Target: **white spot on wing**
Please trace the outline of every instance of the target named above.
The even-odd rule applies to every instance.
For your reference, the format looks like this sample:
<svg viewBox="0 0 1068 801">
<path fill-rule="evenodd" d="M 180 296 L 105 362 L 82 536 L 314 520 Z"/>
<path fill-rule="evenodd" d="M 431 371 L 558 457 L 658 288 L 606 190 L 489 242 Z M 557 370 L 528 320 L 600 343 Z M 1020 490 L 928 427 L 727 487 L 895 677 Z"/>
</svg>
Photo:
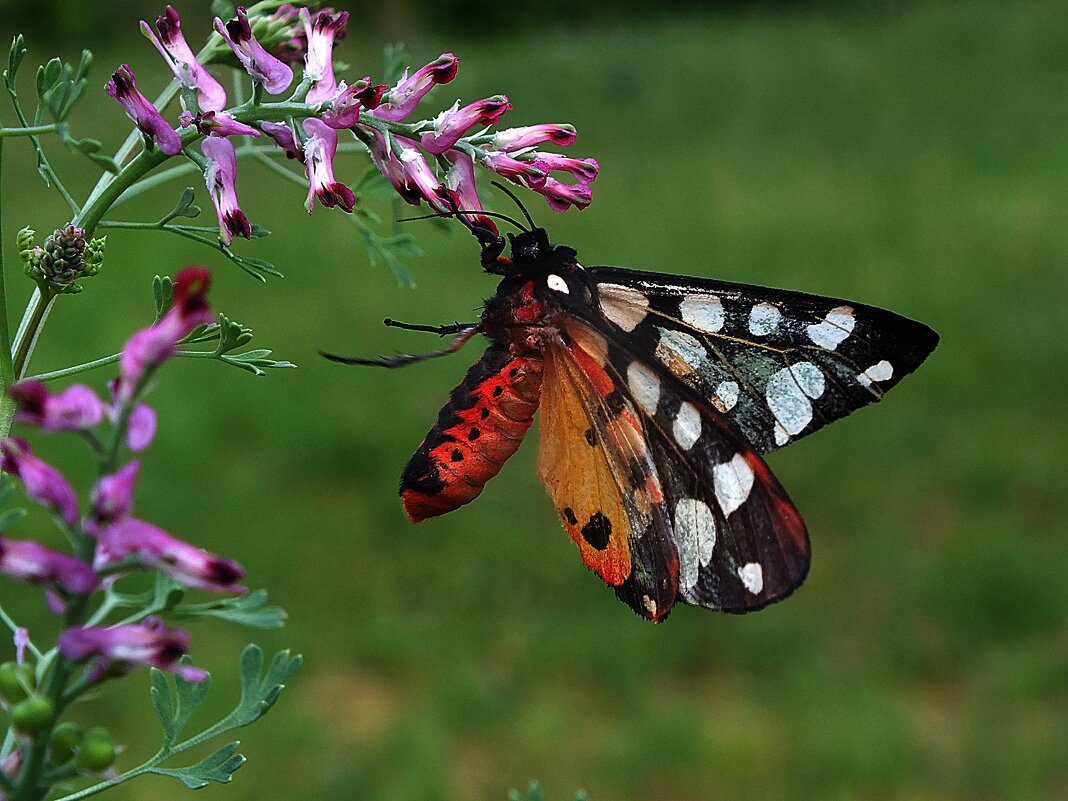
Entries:
<svg viewBox="0 0 1068 801">
<path fill-rule="evenodd" d="M 676 539 L 678 546 L 680 564 L 679 571 L 679 584 L 681 589 L 692 589 L 699 579 L 699 567 L 709 565 L 716 539 L 716 527 L 714 515 L 708 506 L 700 500 L 689 498 L 681 498 L 675 507 L 674 516 Z"/>
<path fill-rule="evenodd" d="M 857 376 L 857 381 L 862 385 L 869 388 L 873 382 L 879 382 L 889 380 L 893 375 L 893 367 L 886 359 L 881 361 L 870 367 Z"/>
<path fill-rule="evenodd" d="M 716 388 L 715 395 L 712 399 L 713 404 L 722 412 L 730 411 L 737 403 L 739 396 L 739 387 L 737 383 L 733 381 L 722 381 Z"/>
<path fill-rule="evenodd" d="M 708 333 L 715 333 L 721 330 L 725 320 L 722 302 L 717 295 L 689 295 L 680 302 L 680 312 L 684 321 L 698 330 Z"/>
<path fill-rule="evenodd" d="M 655 353 L 656 357 L 676 375 L 682 377 L 687 376 L 700 369 L 702 364 L 707 360 L 707 352 L 696 339 L 688 333 L 659 327 L 660 338 L 656 346 Z"/>
<path fill-rule="evenodd" d="M 751 594 L 756 595 L 762 591 L 764 583 L 762 567 L 759 563 L 750 562 L 738 569 L 738 576 L 746 588 Z"/>
<path fill-rule="evenodd" d="M 675 440 L 683 450 L 689 450 L 700 437 L 702 429 L 700 412 L 691 404 L 684 401 L 680 406 L 679 410 L 674 420 L 672 429 Z"/>
<path fill-rule="evenodd" d="M 713 481 L 715 493 L 724 515 L 728 516 L 742 505 L 748 497 L 754 481 L 754 473 L 742 454 L 737 454 L 729 462 L 713 466 Z"/>
<path fill-rule="evenodd" d="M 661 387 L 659 378 L 647 368 L 638 362 L 631 362 L 627 369 L 627 379 L 628 385 L 635 400 L 645 413 L 651 416 L 655 414 L 659 400 Z"/>
<path fill-rule="evenodd" d="M 565 294 L 569 294 L 569 289 L 565 280 L 561 276 L 554 274 L 548 274 L 546 281 L 547 285 L 551 290 Z"/>
<path fill-rule="evenodd" d="M 749 320 L 749 332 L 756 336 L 766 336 L 777 331 L 782 315 L 777 307 L 767 302 L 763 302 L 753 306 Z"/>
<path fill-rule="evenodd" d="M 810 399 L 818 399 L 825 391 L 825 380 L 822 371 L 815 365 L 810 362 L 799 362 L 772 375 L 768 382 L 765 392 L 766 402 L 775 419 L 774 438 L 777 445 L 783 445 L 788 441 L 789 436 L 798 434 L 812 421 L 813 409 Z"/>
<path fill-rule="evenodd" d="M 824 320 L 818 324 L 806 326 L 808 336 L 816 345 L 832 351 L 851 334 L 856 323 L 852 307 L 848 306 L 839 306 L 828 312 Z"/>
<path fill-rule="evenodd" d="M 631 332 L 647 315 L 649 302 L 647 297 L 639 291 L 628 287 L 614 284 L 603 283 L 598 285 L 601 311 L 608 319 L 627 332 Z"/>
</svg>

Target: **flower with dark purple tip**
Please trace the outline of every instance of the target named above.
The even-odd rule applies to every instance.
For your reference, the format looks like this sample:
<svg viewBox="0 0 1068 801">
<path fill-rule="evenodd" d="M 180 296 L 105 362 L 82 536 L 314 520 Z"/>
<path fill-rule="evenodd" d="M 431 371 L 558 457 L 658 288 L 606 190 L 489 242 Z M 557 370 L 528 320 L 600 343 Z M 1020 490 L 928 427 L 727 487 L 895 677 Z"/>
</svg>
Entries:
<svg viewBox="0 0 1068 801">
<path fill-rule="evenodd" d="M 482 164 L 489 169 L 508 180 L 530 189 L 539 190 L 547 178 L 547 173 L 539 168 L 533 160 L 519 160 L 505 152 L 489 150 L 484 152 L 481 157 Z"/>
<path fill-rule="evenodd" d="M 581 210 L 589 206 L 592 201 L 592 193 L 588 183 L 567 184 L 549 176 L 537 191 L 545 197 L 548 204 L 554 211 L 563 212 L 573 206 Z"/>
<path fill-rule="evenodd" d="M 250 76 L 262 84 L 268 93 L 276 95 L 286 90 L 292 82 L 293 72 L 289 66 L 266 51 L 253 35 L 244 6 L 236 9 L 236 18 L 225 23 L 216 16 L 214 23 L 216 29 L 231 48 Z"/>
<path fill-rule="evenodd" d="M 68 594 L 85 594 L 93 591 L 99 585 L 99 578 L 90 566 L 72 556 L 48 548 L 36 542 L 15 540 L 0 536 L 0 572 L 22 581 L 62 591 Z"/>
<path fill-rule="evenodd" d="M 511 152 L 547 142 L 560 146 L 568 146 L 575 141 L 577 134 L 573 126 L 565 124 L 551 124 L 547 123 L 506 129 L 495 133 L 490 146 L 495 149 L 507 152 Z"/>
<path fill-rule="evenodd" d="M 234 561 L 217 556 L 174 537 L 165 531 L 147 522 L 127 516 L 107 526 L 101 526 L 94 532 L 99 543 L 94 565 L 98 570 L 128 557 L 135 557 L 145 566 L 157 569 L 185 585 L 212 591 L 242 593 L 246 588 L 236 583 L 244 576 L 244 569 Z"/>
<path fill-rule="evenodd" d="M 381 133 L 375 132 L 375 137 L 369 149 L 373 162 L 406 202 L 416 206 L 423 200 L 440 209 L 449 209 L 447 192 L 427 163 L 425 158 L 412 141 L 398 136 L 393 136 L 388 139 Z"/>
<path fill-rule="evenodd" d="M 83 430 L 97 425 L 103 417 L 104 405 L 95 392 L 83 385 L 73 385 L 56 394 L 50 393 L 44 382 L 34 379 L 25 379 L 13 385 L 8 392 L 18 405 L 15 417 L 16 422 L 36 426 L 46 431 L 73 430 Z"/>
<path fill-rule="evenodd" d="M 226 138 L 209 137 L 202 140 L 201 148 L 209 163 L 204 173 L 206 186 L 216 210 L 220 233 L 220 239 L 228 246 L 236 235 L 250 240 L 252 235 L 250 222 L 239 206 L 236 191 L 236 178 L 237 160 L 234 145 Z"/>
<path fill-rule="evenodd" d="M 588 184 L 596 179 L 599 169 L 599 164 L 595 159 L 591 158 L 580 159 L 568 157 L 554 153 L 544 153 L 538 152 L 533 162 L 541 169 L 547 172 L 560 171 L 570 173 L 579 183 Z"/>
<path fill-rule="evenodd" d="M 136 126 L 147 136 L 155 141 L 160 151 L 167 155 L 175 155 L 181 151 L 182 145 L 179 135 L 167 122 L 160 113 L 136 87 L 135 77 L 129 66 L 123 64 L 106 84 L 107 93 L 121 103 Z"/>
<path fill-rule="evenodd" d="M 310 135 L 304 146 L 305 166 L 309 181 L 309 193 L 306 203 L 307 210 L 312 214 L 316 197 L 326 207 L 340 207 L 343 211 L 352 213 L 356 197 L 349 187 L 335 180 L 332 163 L 337 149 L 337 132 L 321 120 L 314 118 L 309 118 L 304 121 L 304 131 Z"/>
<path fill-rule="evenodd" d="M 120 380 L 116 392 L 118 402 L 125 402 L 134 392 L 146 372 L 174 354 L 177 342 L 199 326 L 211 324 L 215 319 L 208 305 L 207 293 L 211 280 L 210 272 L 202 268 L 189 267 L 182 270 L 175 279 L 172 306 L 155 324 L 134 334 L 126 343 L 120 357 Z M 226 139 L 211 139 L 204 142 L 227 143 Z"/>
<path fill-rule="evenodd" d="M 178 14 L 169 4 L 156 22 L 156 34 L 143 19 L 140 24 L 143 34 L 151 40 L 183 87 L 196 91 L 198 107 L 203 111 L 218 111 L 226 106 L 226 94 L 223 88 L 197 60 L 181 31 L 181 22 Z"/>
<path fill-rule="evenodd" d="M 200 682 L 208 676 L 204 670 L 179 663 L 188 650 L 191 638 L 187 631 L 167 627 L 159 618 L 149 617 L 139 624 L 127 624 L 108 627 L 75 627 L 62 632 L 58 641 L 59 651 L 70 660 L 81 661 L 94 657 L 100 658 L 103 664 L 99 665 L 98 676 L 113 668 L 121 673 L 128 672 L 134 664 L 141 664 L 172 672 L 191 682 Z"/>
<path fill-rule="evenodd" d="M 179 117 L 180 123 L 183 128 L 193 126 L 201 133 L 207 136 L 224 137 L 237 135 L 252 136 L 257 137 L 261 135 L 260 131 L 246 124 L 239 122 L 226 113 L 213 111 L 198 113 L 194 115 L 188 111 L 184 111 Z"/>
<path fill-rule="evenodd" d="M 331 107 L 323 113 L 322 120 L 331 127 L 339 130 L 351 128 L 358 122 L 361 108 L 372 109 L 377 108 L 381 101 L 381 97 L 387 87 L 383 85 L 372 85 L 370 78 L 366 77 L 349 86 L 340 83 L 338 93 L 331 102 Z"/>
<path fill-rule="evenodd" d="M 73 525 L 78 519 L 77 500 L 73 489 L 60 472 L 35 456 L 26 440 L 19 437 L 9 437 L 0 442 L 0 468 L 22 480 L 27 496 L 37 503 L 47 507 L 57 514 L 69 525 Z"/>
<path fill-rule="evenodd" d="M 139 461 L 133 460 L 117 473 L 101 477 L 94 487 L 91 498 L 91 522 L 96 526 L 104 526 L 112 524 L 128 515 L 132 505 L 134 487 L 140 466 Z"/>
<path fill-rule="evenodd" d="M 292 128 L 288 123 L 266 122 L 259 123 L 262 131 L 270 136 L 284 151 L 287 158 L 300 160 L 303 164 L 304 159 L 302 146 L 297 139 Z"/>
<path fill-rule="evenodd" d="M 433 129 L 421 135 L 421 145 L 431 154 L 441 154 L 452 148 L 456 143 L 468 130 L 477 125 L 485 126 L 496 124 L 500 117 L 512 107 L 506 96 L 498 95 L 459 108 L 459 100 L 449 109 L 438 115 L 433 121 Z"/>
<path fill-rule="evenodd" d="M 448 83 L 455 77 L 458 67 L 458 58 L 450 53 L 445 53 L 409 77 L 407 71 L 397 85 L 387 91 L 380 106 L 372 113 L 383 120 L 400 121 L 411 113 L 419 102 L 435 85 Z"/>
<path fill-rule="evenodd" d="M 452 150 L 444 156 L 451 164 L 445 176 L 445 186 L 452 194 L 452 199 L 457 209 L 481 211 L 483 207 L 477 192 L 475 181 L 474 164 L 471 156 L 462 151 Z M 484 215 L 471 214 L 463 216 L 475 226 L 489 231 L 494 234 L 498 234 L 499 230 L 492 219 Z"/>
<path fill-rule="evenodd" d="M 334 98 L 338 92 L 338 86 L 334 75 L 332 59 L 335 40 L 344 36 L 347 28 L 348 12 L 335 13 L 328 10 L 318 11 L 313 20 L 307 8 L 302 8 L 299 13 L 304 26 L 307 39 L 307 48 L 305 60 L 305 79 L 313 81 L 313 85 L 307 96 L 307 103 L 318 103 Z"/>
</svg>

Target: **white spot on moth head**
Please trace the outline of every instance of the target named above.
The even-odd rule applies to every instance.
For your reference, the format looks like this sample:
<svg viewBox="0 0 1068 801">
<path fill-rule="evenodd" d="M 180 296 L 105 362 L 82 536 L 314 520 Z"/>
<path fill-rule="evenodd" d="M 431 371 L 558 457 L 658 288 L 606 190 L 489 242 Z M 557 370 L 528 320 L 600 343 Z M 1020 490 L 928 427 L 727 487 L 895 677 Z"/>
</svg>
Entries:
<svg viewBox="0 0 1068 801">
<path fill-rule="evenodd" d="M 817 324 L 807 326 L 806 330 L 809 338 L 817 345 L 829 350 L 833 350 L 850 335 L 854 328 L 856 323 L 852 307 L 844 305 L 833 309 L 827 313 L 824 320 Z"/>
<path fill-rule="evenodd" d="M 764 581 L 762 567 L 759 563 L 754 562 L 750 562 L 739 568 L 737 572 L 740 579 L 746 588 L 751 594 L 756 595 L 763 591 Z"/>
<path fill-rule="evenodd" d="M 569 294 L 569 289 L 567 283 L 561 276 L 554 274 L 549 274 L 546 279 L 546 283 L 549 289 L 564 294 Z"/>
<path fill-rule="evenodd" d="M 771 303 L 763 302 L 753 306 L 749 320 L 749 332 L 756 336 L 766 336 L 777 331 L 782 315 L 778 308 Z"/>
<path fill-rule="evenodd" d="M 737 403 L 739 396 L 739 385 L 734 381 L 723 381 L 716 387 L 715 396 L 711 399 L 713 404 L 722 412 L 730 411 Z"/>
<path fill-rule="evenodd" d="M 626 332 L 631 332 L 647 315 L 649 302 L 648 298 L 641 292 L 632 288 L 614 284 L 604 283 L 598 285 L 598 290 L 601 310 L 605 317 Z"/>
<path fill-rule="evenodd" d="M 790 436 L 798 434 L 812 421 L 813 409 L 810 399 L 819 399 L 825 390 L 825 380 L 822 371 L 811 362 L 800 362 L 775 372 L 769 380 L 765 392 L 766 402 L 775 419 L 774 438 L 777 445 L 784 445 Z"/>
<path fill-rule="evenodd" d="M 748 499 L 754 480 L 754 473 L 743 455 L 737 453 L 729 462 L 713 466 L 713 483 L 716 496 L 724 515 L 728 516 L 742 505 Z"/>
<path fill-rule="evenodd" d="M 719 297 L 715 295 L 688 295 L 680 303 L 680 313 L 684 321 L 698 330 L 708 333 L 715 333 L 721 330 L 725 321 L 725 317 L 722 303 Z"/>
<path fill-rule="evenodd" d="M 675 440 L 683 450 L 689 450 L 701 436 L 702 427 L 700 413 L 691 403 L 683 401 L 673 422 L 672 430 Z"/>
<path fill-rule="evenodd" d="M 892 364 L 885 360 L 881 361 L 870 367 L 865 370 L 857 376 L 857 382 L 866 387 L 870 387 L 873 382 L 879 382 L 889 380 L 893 375 L 893 369 Z"/>
<path fill-rule="evenodd" d="M 716 539 L 716 527 L 714 515 L 708 506 L 700 500 L 682 497 L 676 505 L 674 512 L 675 532 L 679 555 L 679 584 L 681 589 L 689 589 L 696 585 L 699 578 L 700 566 L 707 566 L 711 558 Z"/>
<path fill-rule="evenodd" d="M 627 383 L 635 400 L 645 413 L 651 416 L 655 414 L 659 400 L 661 388 L 659 378 L 645 366 L 636 361 L 629 364 L 627 370 Z"/>
<path fill-rule="evenodd" d="M 659 327 L 660 338 L 656 346 L 655 353 L 656 357 L 676 375 L 680 377 L 688 376 L 698 370 L 708 357 L 707 351 L 701 345 L 696 338 L 684 332 Z"/>
</svg>

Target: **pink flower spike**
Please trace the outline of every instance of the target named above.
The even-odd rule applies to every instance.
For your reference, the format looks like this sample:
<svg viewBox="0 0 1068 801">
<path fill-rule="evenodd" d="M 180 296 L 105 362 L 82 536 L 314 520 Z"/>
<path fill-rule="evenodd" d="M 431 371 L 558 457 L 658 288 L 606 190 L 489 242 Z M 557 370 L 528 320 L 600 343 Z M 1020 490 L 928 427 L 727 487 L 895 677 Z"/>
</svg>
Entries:
<svg viewBox="0 0 1068 801">
<path fill-rule="evenodd" d="M 19 437 L 9 437 L 0 442 L 0 468 L 22 480 L 27 496 L 37 503 L 47 507 L 57 514 L 69 525 L 73 525 L 78 519 L 77 500 L 73 489 L 60 472 L 35 456 L 26 440 Z"/>
<path fill-rule="evenodd" d="M 468 130 L 477 125 L 485 126 L 496 124 L 500 117 L 512 107 L 506 96 L 497 95 L 460 108 L 458 102 L 451 108 L 438 115 L 433 122 L 433 129 L 421 135 L 421 143 L 424 149 L 435 155 L 443 153 L 452 148 L 456 143 Z"/>
<path fill-rule="evenodd" d="M 450 53 L 445 53 L 429 64 L 423 67 L 410 77 L 405 73 L 404 77 L 386 93 L 383 104 L 374 110 L 374 115 L 384 120 L 399 121 L 408 116 L 415 108 L 419 102 L 435 85 L 448 83 L 456 76 L 459 58 Z"/>
<path fill-rule="evenodd" d="M 451 150 L 445 156 L 451 165 L 445 176 L 445 185 L 452 194 L 452 199 L 458 209 L 473 210 L 482 210 L 482 204 L 477 192 L 473 161 L 470 155 L 461 151 Z M 488 230 L 494 234 L 499 234 L 499 229 L 493 220 L 487 216 L 474 214 L 463 216 L 476 227 Z"/>
<path fill-rule="evenodd" d="M 128 672 L 135 663 L 173 672 L 190 682 L 198 682 L 207 678 L 207 673 L 200 669 L 180 664 L 180 658 L 187 652 L 191 638 L 185 630 L 167 628 L 163 621 L 155 617 L 149 617 L 139 624 L 128 624 L 109 627 L 77 627 L 66 630 L 59 637 L 58 648 L 65 657 L 79 661 L 94 657 L 100 658 L 103 663 L 100 667 L 99 675 L 112 666 L 122 673 Z"/>
<path fill-rule="evenodd" d="M 99 584 L 98 576 L 90 566 L 72 556 L 48 548 L 36 542 L 13 540 L 0 536 L 0 572 L 22 581 L 63 591 L 68 594 L 85 594 L 93 591 Z"/>
<path fill-rule="evenodd" d="M 388 88 L 384 85 L 373 85 L 368 76 L 349 86 L 340 84 L 338 93 L 331 102 L 331 106 L 322 116 L 322 120 L 331 127 L 338 130 L 351 128 L 358 122 L 361 108 L 374 109 L 380 104 L 382 94 Z"/>
<path fill-rule="evenodd" d="M 565 124 L 541 124 L 537 125 L 512 128 L 503 130 L 496 133 L 491 141 L 491 148 L 507 152 L 512 152 L 546 142 L 550 142 L 559 146 L 568 146 L 575 141 L 577 134 L 573 126 Z"/>
<path fill-rule="evenodd" d="M 112 79 L 107 82 L 106 89 L 108 94 L 120 102 L 125 108 L 129 117 L 144 134 L 155 141 L 160 151 L 167 155 L 175 155 L 181 151 L 182 147 L 181 139 L 174 129 L 169 125 L 159 112 L 136 87 L 135 77 L 129 66 L 124 64 L 113 74 Z"/>
<path fill-rule="evenodd" d="M 99 569 L 131 556 L 136 557 L 146 566 L 160 570 L 184 585 L 219 592 L 243 593 L 246 588 L 237 584 L 244 574 L 243 568 L 231 560 L 219 557 L 176 538 L 150 523 L 135 518 L 125 517 L 110 525 L 101 527 L 95 532 L 98 540 L 98 548 L 94 565 Z"/>
<path fill-rule="evenodd" d="M 537 167 L 536 163 L 529 161 L 521 161 L 516 159 L 504 152 L 496 151 L 487 151 L 483 155 L 481 160 L 484 166 L 508 180 L 530 189 L 540 190 L 547 178 L 547 173 Z"/>
<path fill-rule="evenodd" d="M 183 87 L 197 91 L 198 106 L 201 111 L 218 111 L 226 107 L 226 94 L 223 88 L 197 60 L 182 33 L 179 15 L 169 4 L 156 22 L 156 35 L 145 21 L 141 20 L 140 27 L 145 36 L 151 40 Z"/>
<path fill-rule="evenodd" d="M 309 181 L 309 194 L 305 205 L 310 215 L 313 211 L 316 197 L 326 207 L 338 207 L 351 214 L 355 203 L 354 193 L 345 185 L 335 180 L 332 163 L 337 147 L 337 132 L 321 120 L 313 117 L 304 121 L 304 130 L 310 136 L 304 145 L 305 159 L 305 166 Z"/>
<path fill-rule="evenodd" d="M 289 66 L 266 51 L 254 37 L 244 7 L 236 8 L 237 18 L 225 23 L 216 16 L 214 23 L 216 30 L 228 44 L 251 77 L 262 84 L 268 93 L 276 95 L 285 91 L 292 82 L 293 72 Z"/>
<path fill-rule="evenodd" d="M 70 430 L 74 431 L 88 429 L 98 424 L 103 416 L 103 403 L 92 390 L 83 385 L 73 385 L 57 394 L 51 394 L 43 382 L 33 379 L 25 379 L 12 386 L 8 392 L 17 404 L 16 422 L 37 426 L 46 431 Z"/>
<path fill-rule="evenodd" d="M 193 126 L 201 133 L 207 136 L 225 137 L 229 136 L 240 135 L 257 137 L 261 135 L 260 131 L 248 125 L 238 122 L 231 116 L 223 112 L 211 111 L 194 115 L 188 111 L 183 111 L 179 118 L 182 128 Z"/>
<path fill-rule="evenodd" d="M 117 401 L 122 402 L 130 397 L 147 369 L 157 365 L 173 354 L 177 342 L 199 326 L 211 324 L 215 319 L 207 303 L 207 293 L 211 280 L 210 272 L 202 268 L 189 267 L 182 270 L 175 279 L 172 307 L 155 324 L 134 334 L 124 346 L 120 360 L 120 381 L 116 391 Z M 223 139 L 209 139 L 204 142 L 228 143 Z"/>
<path fill-rule="evenodd" d="M 305 77 L 314 82 L 307 96 L 307 103 L 317 103 L 332 99 L 338 94 L 338 88 L 333 69 L 332 59 L 335 40 L 343 37 L 347 29 L 348 12 L 333 13 L 327 10 L 318 11 L 313 20 L 307 9 L 303 7 L 300 12 L 307 39 L 307 50 L 305 60 Z"/>
<path fill-rule="evenodd" d="M 268 134 L 284 151 L 287 158 L 296 159 L 303 163 L 304 159 L 302 145 L 298 142 L 290 125 L 284 123 L 270 122 L 261 122 L 260 126 L 264 133 Z"/>
<path fill-rule="evenodd" d="M 91 498 L 91 520 L 97 525 L 109 525 L 127 516 L 132 506 L 133 492 L 140 465 L 139 461 L 133 460 L 117 473 L 100 478 L 93 490 Z"/>
<path fill-rule="evenodd" d="M 204 173 L 206 185 L 216 210 L 220 231 L 220 239 L 228 246 L 236 235 L 248 239 L 252 238 L 251 226 L 246 215 L 239 207 L 236 191 L 236 177 L 237 161 L 234 146 L 227 138 L 208 137 L 202 140 L 201 147 L 203 153 L 208 159 L 208 166 Z"/>
<path fill-rule="evenodd" d="M 546 199 L 552 209 L 559 212 L 565 212 L 572 206 L 581 210 L 589 206 L 592 201 L 592 193 L 587 183 L 567 184 L 550 177 L 545 180 L 544 185 L 537 189 Z"/>
</svg>

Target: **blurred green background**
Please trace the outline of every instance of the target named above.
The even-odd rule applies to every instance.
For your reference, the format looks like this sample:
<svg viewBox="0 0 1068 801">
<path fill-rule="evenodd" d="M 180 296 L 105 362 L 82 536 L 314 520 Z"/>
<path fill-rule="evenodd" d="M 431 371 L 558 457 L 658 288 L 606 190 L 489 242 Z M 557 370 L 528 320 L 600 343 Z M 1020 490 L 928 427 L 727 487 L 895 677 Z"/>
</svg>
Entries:
<svg viewBox="0 0 1068 801">
<path fill-rule="evenodd" d="M 241 563 L 291 615 L 288 629 L 253 636 L 268 648 L 293 647 L 308 660 L 271 715 L 241 736 L 248 761 L 231 786 L 205 789 L 197 798 L 500 799 L 535 776 L 558 801 L 583 786 L 592 799 L 1048 799 L 1068 797 L 1068 522 L 1065 394 L 1068 389 L 1068 6 L 1039 2 L 678 6 L 601 14 L 546 5 L 541 15 L 480 17 L 478 4 L 452 4 L 456 16 L 414 3 L 353 6 L 354 30 L 339 52 L 351 78 L 380 72 L 382 42 L 403 38 L 416 66 L 447 50 L 462 58 L 458 79 L 430 95 L 429 111 L 503 91 L 515 104 L 506 122 L 571 121 L 581 134 L 571 151 L 601 161 L 591 209 L 557 216 L 535 195 L 524 196 L 537 220 L 589 262 L 795 288 L 883 306 L 930 323 L 944 338 L 929 362 L 883 402 L 769 458 L 811 528 L 814 556 L 809 580 L 789 601 L 741 618 L 680 606 L 661 627 L 641 622 L 581 565 L 536 477 L 534 436 L 473 505 L 413 529 L 395 496 L 400 469 L 479 350 L 394 372 L 342 367 L 319 359 L 316 349 L 365 354 L 434 347 L 435 338 L 381 328 L 383 316 L 428 323 L 472 319 L 495 282 L 478 271 L 476 246 L 464 233 L 411 223 L 427 255 L 409 262 L 418 289 L 399 287 L 384 267 L 370 267 L 354 227 L 336 210 L 304 214 L 302 193 L 251 164 L 239 168 L 243 208 L 274 235 L 238 248 L 274 261 L 287 276 L 262 287 L 212 252 L 161 234 L 112 232 L 104 272 L 56 309 L 32 365 L 38 372 L 112 352 L 151 315 L 150 278 L 194 262 L 215 268 L 214 306 L 256 330 L 256 343 L 301 366 L 257 379 L 218 364 L 180 360 L 167 366 L 153 395 L 162 426 L 143 467 L 137 513 Z M 59 25 L 65 58 L 87 43 L 97 54 L 92 97 L 75 116 L 75 132 L 118 145 L 129 124 L 101 88 L 113 66 L 129 61 L 146 90 L 163 84 L 162 66 L 135 26 L 144 4 L 118 4 L 86 42 L 67 16 L 33 17 L 48 4 L 7 3 L 0 27 L 6 41 L 18 19 L 35 31 L 26 70 L 54 54 L 49 34 Z M 4 255 L 15 262 L 14 231 L 25 224 L 45 232 L 65 221 L 65 209 L 37 178 L 26 141 L 5 146 Z M 129 746 L 120 768 L 156 746 L 143 673 L 131 698 L 110 690 L 75 713 L 84 723 L 109 722 Z M 213 711 L 229 706 L 243 629 L 198 625 L 192 654 L 216 676 Z M 163 778 L 143 778 L 114 793 L 116 799 L 176 798 L 185 790 Z M 40 447 L 85 483 L 88 459 L 68 440 L 51 438 Z M 187 180 L 111 216 L 144 220 L 171 206 Z M 54 149 L 56 165 L 82 197 L 95 178 L 83 162 Z M 27 614 L 39 604 L 6 581 L 3 601 Z M 208 19 L 181 5 L 191 40 Z M 13 268 L 13 319 L 28 292 Z M 365 162 L 349 156 L 337 172 L 354 181 Z"/>
</svg>

